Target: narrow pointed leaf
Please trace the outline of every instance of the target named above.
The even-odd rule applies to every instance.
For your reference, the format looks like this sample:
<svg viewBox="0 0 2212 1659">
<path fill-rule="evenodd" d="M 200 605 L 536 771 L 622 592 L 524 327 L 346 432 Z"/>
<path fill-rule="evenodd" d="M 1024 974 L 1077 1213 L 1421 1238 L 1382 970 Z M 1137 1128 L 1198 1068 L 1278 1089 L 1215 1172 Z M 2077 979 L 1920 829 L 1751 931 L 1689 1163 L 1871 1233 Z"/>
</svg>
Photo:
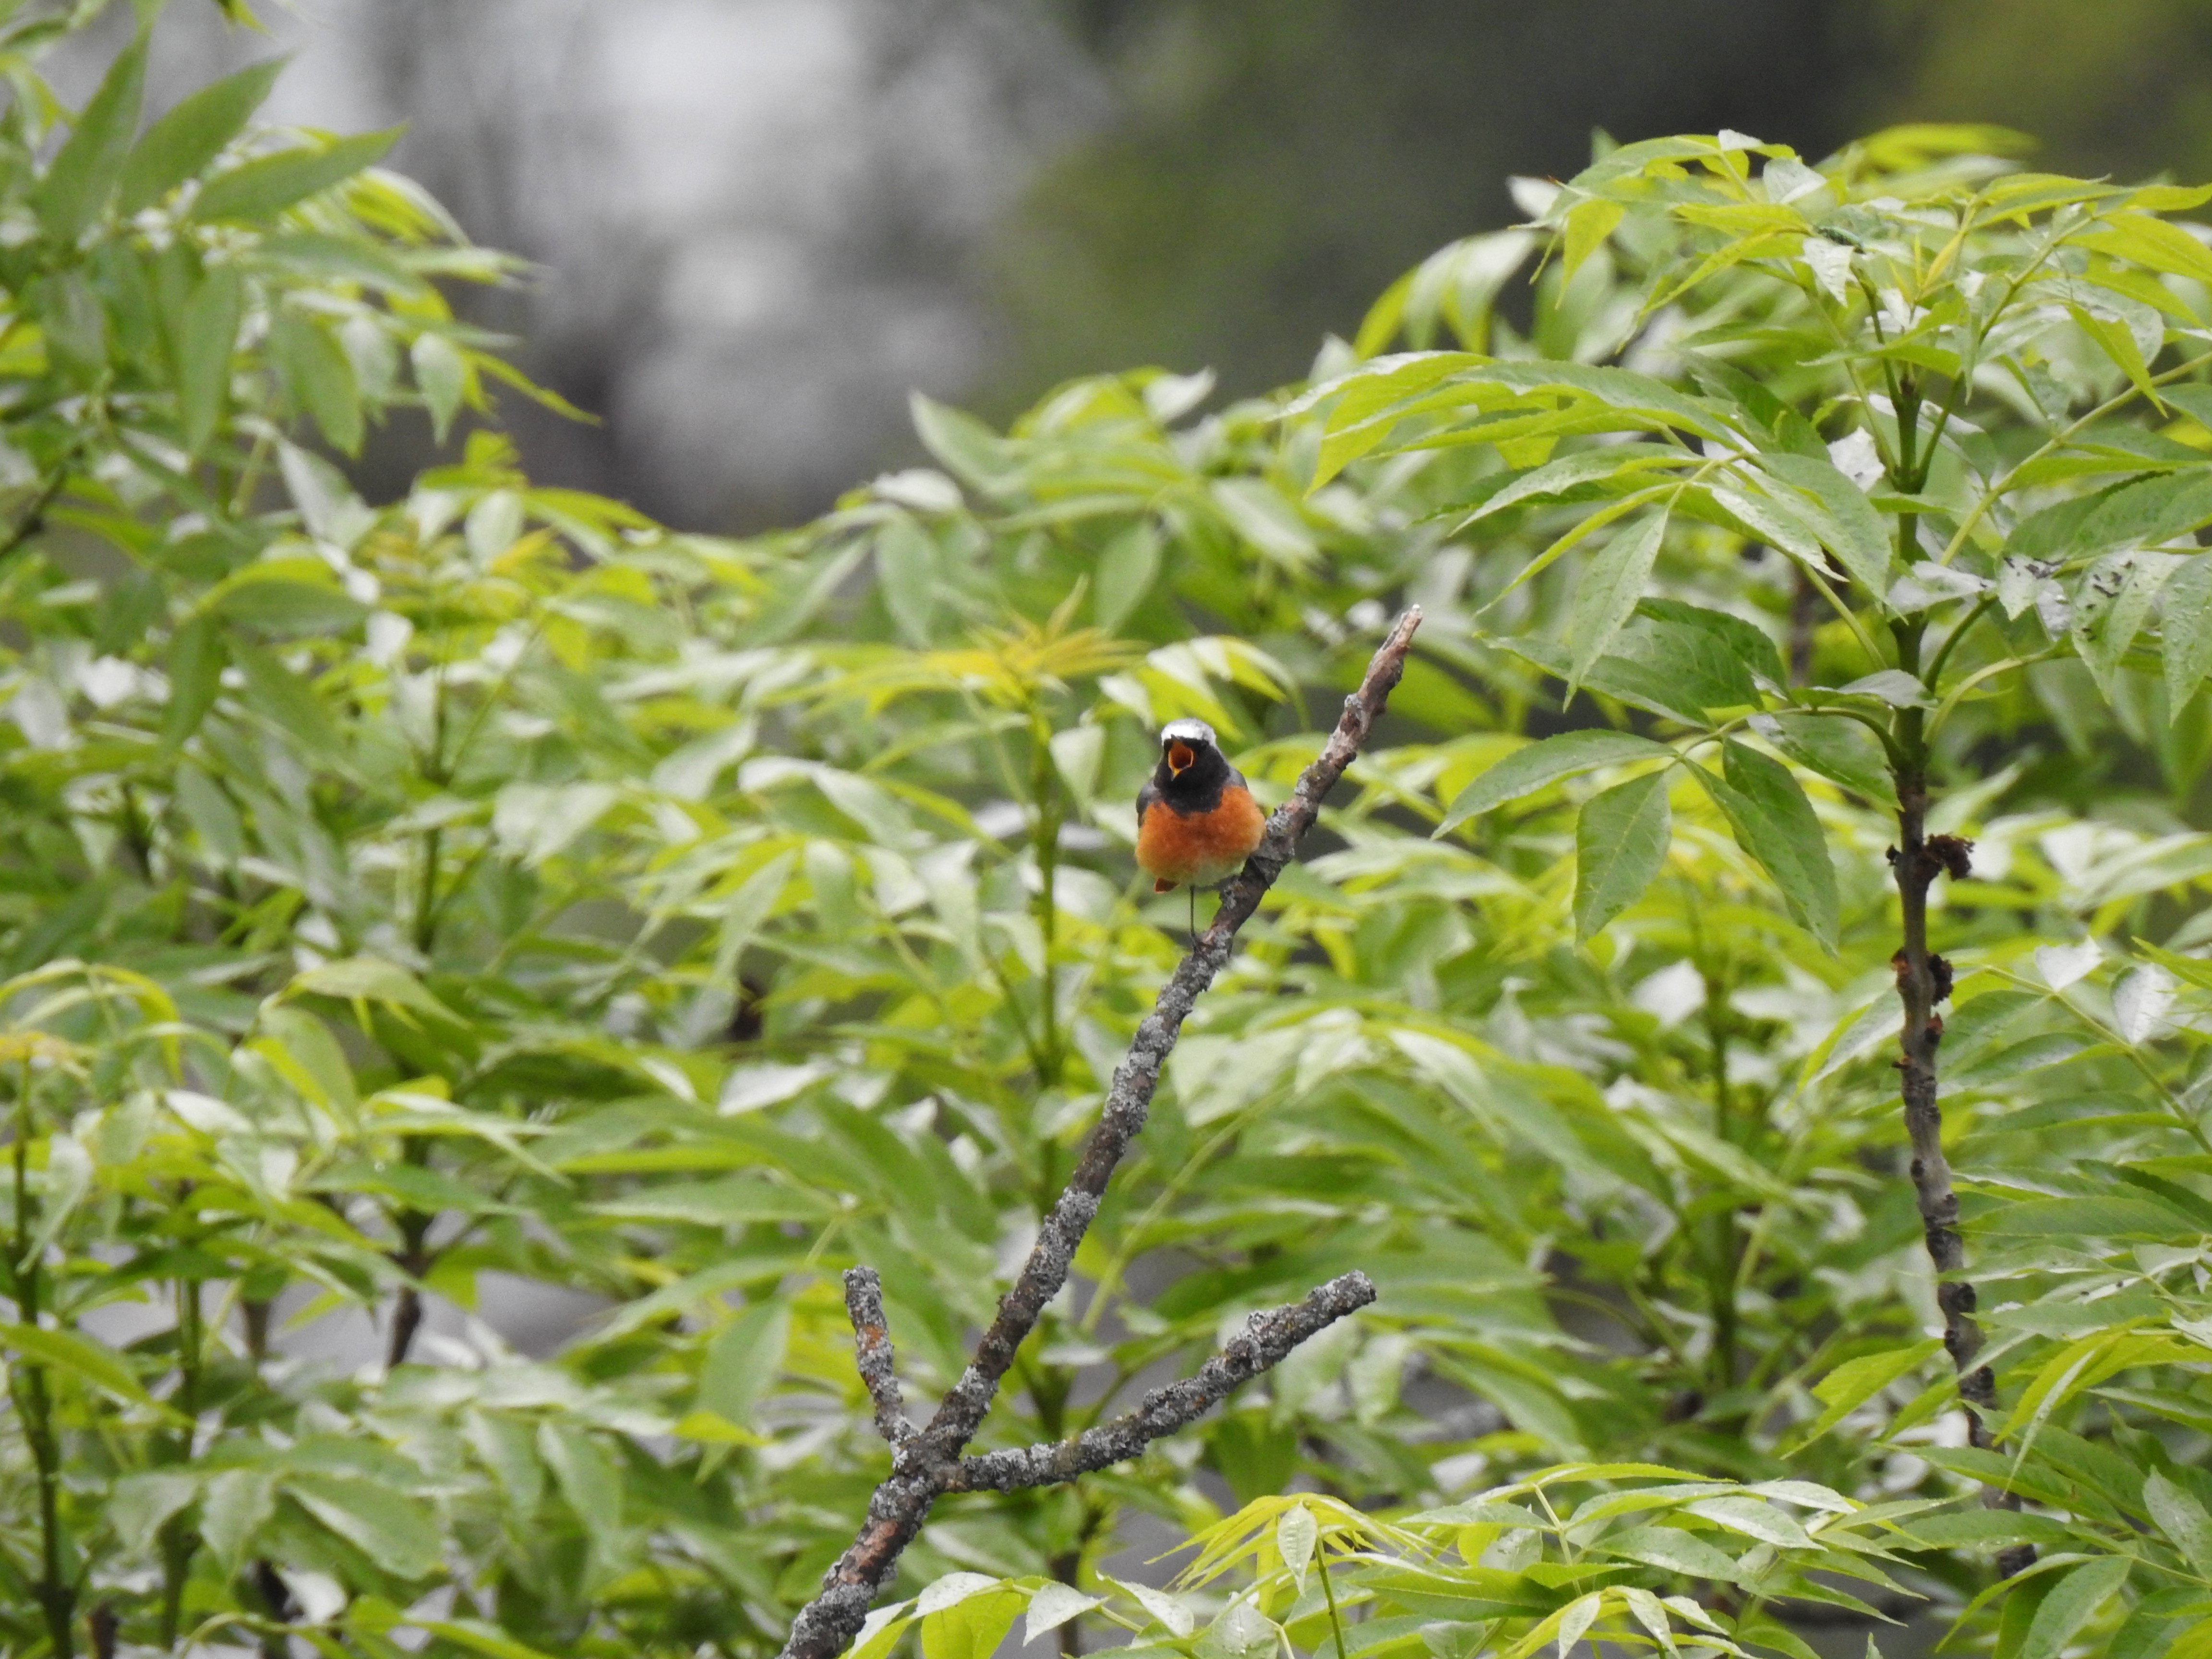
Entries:
<svg viewBox="0 0 2212 1659">
<path fill-rule="evenodd" d="M 1615 764 L 1669 757 L 1673 752 L 1664 745 L 1631 732 L 1606 729 L 1591 729 L 1559 734 L 1513 752 L 1472 781 L 1454 799 L 1434 835 L 1442 837 L 1466 820 L 1569 777 Z"/>
<path fill-rule="evenodd" d="M 1572 653 L 1569 678 L 1571 693 L 1607 649 L 1642 598 L 1664 537 L 1668 517 L 1663 512 L 1652 514 L 1613 538 L 1587 567 L 1576 587 L 1568 623 L 1567 640 Z"/>
<path fill-rule="evenodd" d="M 1729 818 L 1738 842 L 1774 879 L 1791 915 L 1826 948 L 1835 948 L 1838 922 L 1838 897 L 1832 862 L 1816 816 L 1798 783 L 1785 765 L 1731 740 L 1723 745 L 1723 775 L 1717 781 L 1699 768 L 1699 776 Z"/>
<path fill-rule="evenodd" d="M 1577 940 L 1587 940 L 1640 896 L 1663 864 L 1671 833 L 1671 816 L 1667 798 L 1667 774 L 1662 772 L 1630 781 L 1593 797 L 1583 805 L 1577 829 L 1577 871 L 1574 908 Z"/>
</svg>

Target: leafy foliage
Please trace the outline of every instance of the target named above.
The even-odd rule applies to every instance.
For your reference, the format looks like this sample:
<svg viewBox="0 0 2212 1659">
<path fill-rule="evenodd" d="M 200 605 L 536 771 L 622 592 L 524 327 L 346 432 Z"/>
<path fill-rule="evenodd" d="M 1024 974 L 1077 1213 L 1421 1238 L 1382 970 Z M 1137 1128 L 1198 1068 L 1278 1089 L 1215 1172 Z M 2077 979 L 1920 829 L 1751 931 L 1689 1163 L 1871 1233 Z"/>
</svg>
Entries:
<svg viewBox="0 0 2212 1659">
<path fill-rule="evenodd" d="M 1387 745 L 1363 759 L 1173 1059 L 1166 1088 L 981 1449 L 1074 1433 L 1254 1309 L 1356 1266 L 1382 1289 L 1376 1310 L 1301 1351 L 1196 1437 L 1069 1489 L 948 1501 L 906 1560 L 915 1598 L 878 1613 L 867 1659 L 914 1629 L 928 1659 L 1109 1622 L 1176 1650 L 1522 1650 L 1585 1638 L 1802 1656 L 1806 1605 L 1938 1606 L 2006 1653 L 2148 1652 L 2195 1628 L 2211 1587 L 2203 1097 L 2206 676 L 2209 256 L 2177 220 L 2205 196 L 2045 179 L 1990 159 L 1993 134 L 1892 132 L 1820 165 L 1728 135 L 1613 150 L 1518 230 L 1449 248 L 1397 287 L 1304 391 L 1214 407 L 1206 381 L 1149 371 L 1073 382 L 1002 433 L 927 402 L 915 413 L 937 465 L 878 478 L 815 526 L 743 544 L 669 532 L 606 501 L 532 486 L 489 424 L 489 386 L 517 382 L 437 286 L 505 274 L 362 142 L 254 129 L 255 70 L 139 128 L 137 46 L 72 119 L 32 67 L 57 25 L 15 20 L 2 155 L 5 507 L 0 1056 L 9 1127 L 0 1630 L 23 1653 L 198 1639 L 440 1653 L 769 1651 L 882 1475 L 834 1276 L 877 1265 L 911 1386 L 941 1390 L 1073 1161 L 1112 1062 L 1176 953 L 1185 913 L 1130 878 L 1131 799 L 1167 717 L 1208 719 L 1263 796 L 1279 797 L 1396 600 L 1430 612 Z M 1974 872 L 1934 902 L 1954 1000 L 1941 1048 L 1968 1246 L 2004 1413 L 1964 1446 L 1893 1107 L 1895 773 L 1917 743 L 1933 834 L 1972 834 Z M 459 455 L 388 505 L 363 501 L 331 459 L 410 409 L 468 428 Z M 485 1322 L 519 1279 L 589 1292 L 598 1310 L 556 1355 L 518 1354 Z M 1161 1590 L 1117 1559 L 1146 1517 L 1199 1540 L 1191 1583 Z M 349 1370 L 316 1356 L 319 1321 L 373 1322 L 380 1358 Z M 2036 1571 L 1996 1589 L 1986 1558 L 2027 1541 Z M 1544 249 L 1525 330 L 1508 279 Z"/>
</svg>

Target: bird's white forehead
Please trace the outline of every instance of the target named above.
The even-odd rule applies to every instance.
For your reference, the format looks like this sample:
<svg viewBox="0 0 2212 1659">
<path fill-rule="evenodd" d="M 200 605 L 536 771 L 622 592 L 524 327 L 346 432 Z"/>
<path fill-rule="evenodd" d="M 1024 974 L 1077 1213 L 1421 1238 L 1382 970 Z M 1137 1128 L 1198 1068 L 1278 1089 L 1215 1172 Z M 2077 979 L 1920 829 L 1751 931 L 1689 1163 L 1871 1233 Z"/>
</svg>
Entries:
<svg viewBox="0 0 2212 1659">
<path fill-rule="evenodd" d="M 1217 742 L 1212 727 L 1202 720 L 1194 718 L 1184 718 L 1171 721 L 1163 727 L 1160 733 L 1160 739 L 1163 744 L 1176 740 L 1190 743 L 1202 743 L 1211 745 Z"/>
</svg>

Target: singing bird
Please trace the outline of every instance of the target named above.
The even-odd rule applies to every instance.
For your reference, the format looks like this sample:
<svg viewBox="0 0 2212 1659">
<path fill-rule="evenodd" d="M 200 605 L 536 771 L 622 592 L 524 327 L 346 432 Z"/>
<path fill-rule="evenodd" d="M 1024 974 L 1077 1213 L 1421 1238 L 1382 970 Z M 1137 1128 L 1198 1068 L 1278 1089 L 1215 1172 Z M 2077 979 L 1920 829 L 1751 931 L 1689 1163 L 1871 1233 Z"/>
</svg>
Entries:
<svg viewBox="0 0 2212 1659">
<path fill-rule="evenodd" d="M 1212 727 L 1195 718 L 1171 721 L 1160 731 L 1161 757 L 1153 775 L 1138 795 L 1136 859 L 1141 869 L 1154 878 L 1154 891 L 1164 894 L 1182 884 L 1191 890 L 1192 933 L 1195 936 L 1195 889 L 1218 885 L 1235 875 L 1260 843 L 1267 820 L 1243 779 L 1220 752 Z"/>
</svg>

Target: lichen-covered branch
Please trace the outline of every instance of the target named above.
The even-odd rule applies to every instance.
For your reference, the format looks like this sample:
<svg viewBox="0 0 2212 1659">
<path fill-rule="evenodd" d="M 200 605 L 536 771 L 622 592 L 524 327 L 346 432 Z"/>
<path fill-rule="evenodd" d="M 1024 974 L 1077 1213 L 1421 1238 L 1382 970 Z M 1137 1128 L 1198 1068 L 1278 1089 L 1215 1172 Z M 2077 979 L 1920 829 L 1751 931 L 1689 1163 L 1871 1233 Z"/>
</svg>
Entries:
<svg viewBox="0 0 2212 1659">
<path fill-rule="evenodd" d="M 1402 615 L 1378 649 L 1316 759 L 1303 771 L 1291 795 L 1270 817 L 1259 848 L 1225 888 L 1214 920 L 1182 960 L 1139 1026 L 1110 1083 L 1098 1122 L 1067 1184 L 1041 1226 L 1036 1244 L 964 1370 L 926 1426 L 895 1453 L 893 1474 L 877 1489 L 855 1540 L 826 1574 L 821 1590 L 794 1622 L 781 1659 L 833 1659 L 860 1626 L 872 1596 L 952 1479 L 1021 1344 L 1063 1285 L 1114 1170 L 1145 1123 L 1159 1074 L 1193 1006 L 1226 964 L 1236 933 L 1252 915 L 1319 814 L 1322 802 L 1370 738 L 1402 672 L 1421 612 L 1413 606 Z"/>
<path fill-rule="evenodd" d="M 909 1443 L 917 1433 L 905 1416 L 902 1397 L 896 1373 L 894 1349 L 889 1335 L 878 1275 L 873 1268 L 860 1265 L 844 1273 L 847 1309 L 854 1333 L 856 1368 L 872 1402 L 874 1423 L 880 1436 L 896 1450 Z"/>
<path fill-rule="evenodd" d="M 1188 1378 L 1149 1391 L 1136 1408 L 1067 1441 L 967 1457 L 961 1462 L 945 1486 L 946 1491 L 1014 1490 L 1063 1481 L 1135 1457 L 1152 1442 L 1189 1425 L 1225 1398 L 1233 1388 L 1281 1362 L 1295 1347 L 1338 1320 L 1375 1301 L 1376 1291 L 1364 1274 L 1354 1270 L 1314 1290 L 1299 1302 L 1251 1316 L 1244 1331 Z"/>
</svg>

